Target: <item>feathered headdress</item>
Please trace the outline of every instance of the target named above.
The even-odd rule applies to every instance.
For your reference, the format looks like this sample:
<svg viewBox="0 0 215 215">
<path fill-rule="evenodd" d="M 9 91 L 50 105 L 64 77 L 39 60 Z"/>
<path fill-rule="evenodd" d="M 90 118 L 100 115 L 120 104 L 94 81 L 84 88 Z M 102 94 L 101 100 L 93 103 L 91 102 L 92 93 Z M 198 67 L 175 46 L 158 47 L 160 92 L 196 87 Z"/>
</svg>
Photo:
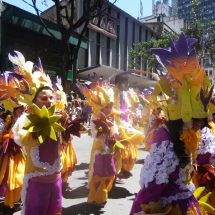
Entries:
<svg viewBox="0 0 215 215">
<path fill-rule="evenodd" d="M 24 104 L 31 105 L 34 98 L 39 89 L 43 87 L 48 87 L 52 89 L 51 81 L 48 75 L 46 75 L 43 71 L 42 65 L 40 59 L 38 61 L 38 67 L 36 67 L 36 71 L 32 74 L 33 67 L 33 63 L 29 61 L 25 62 L 24 56 L 18 51 L 13 51 L 17 54 L 14 56 L 8 55 L 9 60 L 12 62 L 13 66 L 10 72 L 6 72 L 1 76 L 1 80 L 0 87 L 1 88 L 0 95 L 0 101 L 4 101 L 3 102 L 6 108 L 12 110 L 16 105 L 20 106 L 19 103 Z"/>
<path fill-rule="evenodd" d="M 129 101 L 129 102 L 132 107 L 135 103 L 140 103 L 140 101 L 138 97 L 137 92 L 135 92 L 133 88 L 129 88 L 128 95 L 127 93 Z"/>
<path fill-rule="evenodd" d="M 98 79 L 98 75 L 94 72 L 93 76 L 92 77 L 89 73 L 88 78 L 88 80 L 92 82 L 91 86 L 93 89 L 94 90 L 89 90 L 86 86 L 85 84 L 81 84 L 78 80 L 76 86 L 79 88 L 82 93 L 87 99 L 89 105 L 95 108 L 96 111 L 99 111 L 112 102 L 110 97 L 107 92 L 107 90 L 102 87 L 101 88 L 100 82 Z"/>
<path fill-rule="evenodd" d="M 161 92 L 164 94 L 166 99 L 168 112 L 168 118 L 171 120 L 176 120 L 182 118 L 185 123 L 189 122 L 191 118 L 203 118 L 207 117 L 209 112 L 208 109 L 211 96 L 213 88 L 209 79 L 204 73 L 204 68 L 201 69 L 196 54 L 195 49 L 189 52 L 190 47 L 197 39 L 186 39 L 186 38 L 183 32 L 178 39 L 174 44 L 170 36 L 170 49 L 164 49 L 154 48 L 150 50 L 156 55 L 156 57 L 161 65 L 168 71 L 167 75 L 163 76 L 157 84 L 153 93 L 153 99 L 156 104 L 160 105 L 158 100 L 156 98 Z"/>
<path fill-rule="evenodd" d="M 56 93 L 57 101 L 56 100 L 57 105 L 57 109 L 64 110 L 65 107 L 63 106 L 65 105 L 67 106 L 68 105 L 67 102 L 67 98 L 65 92 L 63 90 L 62 82 L 60 77 L 57 76 L 57 81 L 53 83 L 52 87 L 55 93 Z"/>
</svg>

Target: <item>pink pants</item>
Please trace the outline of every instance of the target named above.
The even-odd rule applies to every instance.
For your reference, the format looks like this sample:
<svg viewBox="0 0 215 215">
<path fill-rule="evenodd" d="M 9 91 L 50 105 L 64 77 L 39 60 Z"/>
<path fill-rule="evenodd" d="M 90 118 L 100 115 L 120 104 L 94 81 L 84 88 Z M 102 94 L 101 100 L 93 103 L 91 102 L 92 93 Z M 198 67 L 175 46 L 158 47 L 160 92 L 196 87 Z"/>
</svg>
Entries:
<svg viewBox="0 0 215 215">
<path fill-rule="evenodd" d="M 53 215 L 57 213 L 61 213 L 62 205 L 62 194 L 61 177 L 57 182 L 53 183 L 42 183 L 29 180 L 29 185 L 27 189 L 26 206 L 26 208 L 25 215 Z"/>
</svg>

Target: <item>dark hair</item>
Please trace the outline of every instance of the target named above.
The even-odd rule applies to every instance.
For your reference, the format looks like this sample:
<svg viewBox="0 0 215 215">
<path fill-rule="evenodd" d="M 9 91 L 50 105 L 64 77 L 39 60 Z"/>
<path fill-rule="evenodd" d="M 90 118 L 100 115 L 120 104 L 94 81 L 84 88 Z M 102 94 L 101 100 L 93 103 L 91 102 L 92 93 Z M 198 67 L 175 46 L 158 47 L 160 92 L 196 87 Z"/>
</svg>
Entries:
<svg viewBox="0 0 215 215">
<path fill-rule="evenodd" d="M 12 115 L 10 111 L 8 109 L 7 111 L 1 114 L 0 117 L 0 118 L 4 120 L 5 123 L 6 121 L 6 119 L 8 115 L 11 115 L 12 118 Z M 11 122 L 7 129 L 8 131 L 11 127 L 12 123 L 12 119 L 11 117 Z"/>
<path fill-rule="evenodd" d="M 180 131 L 182 131 L 182 128 L 184 124 L 182 119 L 177 119 L 179 120 L 170 120 L 165 122 L 166 125 L 169 131 L 170 135 L 171 139 L 172 138 L 174 146 L 173 145 L 174 151 L 179 160 L 179 164 L 181 168 L 185 168 L 186 166 L 190 161 L 189 157 L 186 153 L 185 150 L 185 146 L 184 142 L 180 140 Z"/>
<path fill-rule="evenodd" d="M 202 125 L 201 129 L 204 129 L 202 128 L 207 127 L 211 129 L 211 128 L 208 123 L 208 118 L 206 118 L 208 117 L 204 118 L 204 125 Z"/>
<path fill-rule="evenodd" d="M 115 77 L 115 85 L 121 81 L 119 80 L 126 81 L 128 82 L 129 76 L 130 75 L 123 75 L 119 76 L 121 75 Z"/>
</svg>

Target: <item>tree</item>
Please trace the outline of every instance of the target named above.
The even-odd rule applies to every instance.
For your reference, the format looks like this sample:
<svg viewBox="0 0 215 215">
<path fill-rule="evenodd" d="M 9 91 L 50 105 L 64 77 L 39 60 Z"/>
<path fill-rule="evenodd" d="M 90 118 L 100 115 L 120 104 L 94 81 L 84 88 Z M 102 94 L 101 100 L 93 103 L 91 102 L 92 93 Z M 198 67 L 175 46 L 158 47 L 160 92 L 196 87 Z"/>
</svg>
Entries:
<svg viewBox="0 0 215 215">
<path fill-rule="evenodd" d="M 200 1 L 198 0 L 193 0 L 192 4 L 191 17 L 189 21 L 189 28 L 184 28 L 180 30 L 184 32 L 187 39 L 192 38 L 196 38 L 198 41 L 194 43 L 191 47 L 191 49 L 195 48 L 197 56 L 204 57 L 208 56 L 211 58 L 213 67 L 215 64 L 215 57 L 214 59 L 215 53 L 215 22 L 205 19 L 206 23 L 204 25 L 203 20 L 198 19 L 198 14 L 203 11 L 199 11 L 199 7 Z M 130 69 L 135 67 L 140 69 L 142 61 L 147 62 L 148 66 L 148 70 L 153 71 L 151 72 L 156 72 L 159 67 L 159 64 L 154 54 L 149 50 L 152 48 L 166 48 L 170 47 L 169 36 L 171 36 L 174 42 L 178 39 L 179 35 L 175 33 L 170 33 L 166 34 L 162 33 L 160 40 L 156 40 L 153 38 L 148 42 L 142 42 L 135 44 L 136 48 L 135 51 L 133 48 L 129 53 L 129 55 L 132 59 L 129 65 Z M 207 34 L 207 39 L 205 45 L 204 53 L 202 47 L 202 38 L 206 39 Z"/>
<path fill-rule="evenodd" d="M 133 44 L 136 46 L 136 50 L 132 49 L 131 50 L 129 53 L 129 55 L 132 59 L 129 65 L 130 68 L 135 68 L 133 67 L 140 69 L 141 67 L 141 62 L 143 62 L 147 63 L 149 72 L 150 71 L 155 72 L 159 67 L 159 63 L 156 58 L 154 54 L 152 53 L 150 49 L 154 47 L 155 48 L 166 48 L 170 47 L 169 36 L 171 36 L 174 42 L 175 41 L 178 39 L 178 35 L 173 33 L 169 33 L 167 34 L 162 34 L 160 39 L 158 40 L 157 40 L 153 38 L 148 42 L 140 42 L 137 44 Z"/>
<path fill-rule="evenodd" d="M 61 34 L 61 40 L 58 40 L 54 35 L 48 28 L 40 15 L 40 11 L 36 6 L 38 1 L 41 2 L 41 0 L 32 0 L 33 6 L 42 24 L 57 44 L 59 52 L 59 65 L 61 76 L 63 88 L 66 89 L 68 70 L 77 62 L 78 54 L 83 36 L 86 31 L 89 21 L 98 16 L 105 10 L 113 5 L 117 0 L 114 0 L 112 4 L 107 0 L 83 0 L 83 15 L 80 17 L 77 16 L 77 9 L 75 6 L 77 1 L 81 0 L 49 0 L 55 3 L 54 4 L 56 10 L 57 20 L 56 20 L 59 30 Z M 82 28 L 79 36 L 78 43 L 74 50 L 72 50 L 69 44 L 69 39 L 74 31 L 75 32 L 78 28 Z M 44 4 L 48 4 L 48 0 L 43 0 L 42 3 Z M 99 8 L 96 14 L 95 13 L 95 9 Z M 76 71 L 74 71 L 74 77 L 76 76 Z M 27 3 L 25 0 L 22 1 Z"/>
<path fill-rule="evenodd" d="M 195 38 L 199 40 L 196 43 L 195 42 L 191 48 L 195 48 L 197 55 L 201 57 L 210 57 L 212 62 L 212 65 L 215 66 L 215 60 L 214 56 L 215 52 L 215 46 L 214 48 L 215 42 L 215 29 L 214 31 L 215 26 L 215 22 L 213 22 L 205 18 L 204 17 L 205 25 L 203 21 L 203 20 L 197 16 L 203 12 L 203 10 L 199 10 L 200 0 L 193 0 L 192 5 L 191 15 L 191 19 L 189 21 L 189 28 L 183 28 L 181 29 L 185 34 L 188 40 L 190 38 Z M 204 49 L 205 50 L 203 53 L 202 46 L 202 42 L 201 42 L 203 37 L 208 37 L 203 40 L 207 40 L 206 41 Z"/>
</svg>

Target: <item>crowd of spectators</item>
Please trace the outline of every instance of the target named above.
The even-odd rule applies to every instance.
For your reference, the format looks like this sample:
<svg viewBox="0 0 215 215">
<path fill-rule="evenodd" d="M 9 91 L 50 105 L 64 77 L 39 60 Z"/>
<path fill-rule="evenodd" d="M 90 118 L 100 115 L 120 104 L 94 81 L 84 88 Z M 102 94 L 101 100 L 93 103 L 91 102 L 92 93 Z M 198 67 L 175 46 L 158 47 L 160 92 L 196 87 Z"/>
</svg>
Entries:
<svg viewBox="0 0 215 215">
<path fill-rule="evenodd" d="M 91 107 L 87 108 L 86 108 L 85 104 L 86 104 L 85 100 L 80 99 L 78 93 L 77 95 L 74 91 L 70 91 L 69 96 L 68 94 L 67 99 L 68 105 L 66 109 L 67 113 L 69 116 L 71 120 L 73 120 L 78 117 L 85 117 L 87 114 L 88 118 L 85 122 L 85 126 L 89 126 L 90 125 L 91 113 Z"/>
</svg>

